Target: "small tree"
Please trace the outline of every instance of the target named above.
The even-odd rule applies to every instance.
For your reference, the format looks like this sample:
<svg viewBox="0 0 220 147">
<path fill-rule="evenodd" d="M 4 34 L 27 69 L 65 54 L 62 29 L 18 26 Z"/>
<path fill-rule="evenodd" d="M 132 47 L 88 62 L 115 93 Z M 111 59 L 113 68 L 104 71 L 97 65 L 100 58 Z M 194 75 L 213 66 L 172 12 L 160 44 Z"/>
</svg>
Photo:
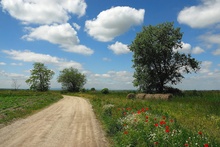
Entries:
<svg viewBox="0 0 220 147">
<path fill-rule="evenodd" d="M 190 54 L 186 55 L 187 54 L 182 54 L 177 51 L 178 48 L 182 48 L 182 41 L 181 41 L 183 33 L 180 32 L 180 28 L 174 28 L 173 23 L 165 23 L 154 26 L 150 26 L 144 27 L 143 28 L 142 32 L 138 33 L 135 39 L 129 47 L 133 53 L 133 66 L 135 70 L 133 85 L 139 87 L 140 91 L 147 92 L 163 92 L 165 88 L 165 85 L 169 83 L 173 84 L 177 84 L 179 82 L 184 78 L 183 73 L 189 73 L 193 71 L 197 71 L 200 67 L 199 66 L 199 62 L 192 58 Z"/>
<path fill-rule="evenodd" d="M 62 89 L 67 90 L 71 92 L 77 92 L 85 85 L 86 81 L 86 77 L 85 75 L 80 73 L 78 70 L 71 67 L 70 68 L 66 68 L 61 71 L 60 70 L 60 75 L 58 77 L 58 82 L 62 84 Z"/>
<path fill-rule="evenodd" d="M 11 85 L 14 90 L 18 90 L 21 85 L 22 84 L 19 84 L 17 79 L 12 79 L 12 84 Z"/>
<path fill-rule="evenodd" d="M 31 74 L 30 78 L 26 80 L 26 83 L 30 85 L 30 89 L 33 90 L 41 91 L 45 91 L 49 90 L 50 82 L 50 81 L 52 78 L 54 74 L 55 73 L 51 70 L 47 69 L 47 67 L 42 63 L 37 62 L 37 63 L 32 64 L 34 65 L 34 69 L 31 70 Z"/>
<path fill-rule="evenodd" d="M 108 94 L 109 93 L 109 89 L 107 88 L 105 88 L 101 90 L 101 93 L 104 94 Z"/>
</svg>

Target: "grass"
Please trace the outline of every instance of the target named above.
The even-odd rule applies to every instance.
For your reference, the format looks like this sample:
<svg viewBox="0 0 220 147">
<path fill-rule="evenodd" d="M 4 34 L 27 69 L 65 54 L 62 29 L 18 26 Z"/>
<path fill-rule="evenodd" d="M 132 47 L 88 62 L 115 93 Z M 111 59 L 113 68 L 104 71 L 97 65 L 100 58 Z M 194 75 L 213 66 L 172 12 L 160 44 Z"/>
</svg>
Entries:
<svg viewBox="0 0 220 147">
<path fill-rule="evenodd" d="M 126 99 L 127 92 L 112 92 L 108 95 L 104 95 L 98 92 L 94 93 L 79 93 L 76 95 L 88 98 L 92 104 L 95 112 L 97 116 L 103 124 L 105 130 L 112 143 L 112 146 L 160 146 L 164 147 L 177 146 L 220 146 L 220 104 L 220 91 L 187 91 L 181 96 L 175 96 L 171 101 L 153 100 L 146 101 L 144 100 L 134 100 Z"/>
<path fill-rule="evenodd" d="M 14 91 L 10 90 L 0 90 L 0 124 L 5 125 L 19 118 L 27 116 L 37 111 L 38 110 L 43 108 L 57 101 L 63 97 L 58 93 L 56 92 L 36 92 L 25 90 Z"/>
</svg>

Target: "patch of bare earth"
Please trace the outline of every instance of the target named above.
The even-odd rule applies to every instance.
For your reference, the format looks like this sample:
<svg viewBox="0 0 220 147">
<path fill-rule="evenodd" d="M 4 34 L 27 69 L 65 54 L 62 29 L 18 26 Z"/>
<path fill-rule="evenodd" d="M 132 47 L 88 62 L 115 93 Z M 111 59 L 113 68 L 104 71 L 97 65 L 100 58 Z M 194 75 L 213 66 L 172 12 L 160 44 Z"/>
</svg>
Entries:
<svg viewBox="0 0 220 147">
<path fill-rule="evenodd" d="M 64 96 L 64 98 L 58 102 L 43 110 L 25 119 L 18 120 L 12 124 L 7 126 L 0 129 L 0 146 L 5 147 L 104 147 L 109 145 L 100 126 L 96 118 L 91 105 L 88 101 L 82 98 L 78 97 L 68 96 Z"/>
</svg>

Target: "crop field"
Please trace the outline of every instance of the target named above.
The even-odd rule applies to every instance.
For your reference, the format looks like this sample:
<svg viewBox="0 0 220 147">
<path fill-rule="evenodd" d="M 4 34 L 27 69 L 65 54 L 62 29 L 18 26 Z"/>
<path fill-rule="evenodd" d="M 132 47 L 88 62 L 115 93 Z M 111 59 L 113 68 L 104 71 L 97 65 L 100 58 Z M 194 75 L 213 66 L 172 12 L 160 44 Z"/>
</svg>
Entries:
<svg viewBox="0 0 220 147">
<path fill-rule="evenodd" d="M 55 102 L 62 98 L 62 97 L 59 93 L 55 92 L 37 92 L 22 90 L 17 91 L 5 90 L 0 90 L 0 125 L 2 126 L 13 121 L 17 119 L 17 118 L 24 117 L 33 113 L 34 112 Z"/>
<path fill-rule="evenodd" d="M 94 93 L 90 92 L 88 93 L 76 94 L 79 96 L 85 97 L 89 99 L 98 118 L 102 122 L 103 126 L 112 145 L 117 147 L 126 146 L 156 146 L 160 147 L 193 146 L 208 147 L 213 146 L 220 147 L 220 91 L 188 91 L 183 93 L 183 95 L 173 97 L 170 101 L 156 100 L 148 100 L 126 99 L 127 92 L 110 92 L 110 94 L 105 95 L 98 92 Z"/>
</svg>

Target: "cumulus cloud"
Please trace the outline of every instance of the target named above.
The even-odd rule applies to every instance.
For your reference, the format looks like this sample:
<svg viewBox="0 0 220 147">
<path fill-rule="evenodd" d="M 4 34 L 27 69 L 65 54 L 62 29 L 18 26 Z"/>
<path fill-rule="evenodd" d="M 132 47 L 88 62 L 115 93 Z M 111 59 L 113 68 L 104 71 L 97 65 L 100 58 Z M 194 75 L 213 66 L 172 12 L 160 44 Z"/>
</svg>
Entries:
<svg viewBox="0 0 220 147">
<path fill-rule="evenodd" d="M 214 44 L 212 43 L 220 45 L 220 34 L 213 34 L 209 32 L 210 33 L 207 33 L 203 35 L 202 34 L 199 38 L 204 41 L 208 43 Z"/>
<path fill-rule="evenodd" d="M 80 30 L 81 27 L 76 23 L 73 23 L 73 25 L 76 30 Z"/>
<path fill-rule="evenodd" d="M 129 53 L 130 51 L 127 45 L 123 44 L 122 43 L 117 41 L 116 43 L 108 46 L 108 49 L 112 50 L 114 53 L 115 55 L 116 53 L 116 55 Z"/>
<path fill-rule="evenodd" d="M 202 47 L 197 46 L 196 47 L 192 49 L 192 54 L 200 54 L 206 51 L 203 50 L 205 49 L 200 48 Z"/>
<path fill-rule="evenodd" d="M 95 87 L 97 89 L 101 89 L 106 87 L 110 89 L 121 89 L 119 90 L 128 89 L 134 89 L 132 82 L 133 80 L 133 74 L 132 72 L 124 71 L 108 71 L 108 72 L 101 74 L 97 74 L 91 73 L 91 72 L 87 74 L 88 80 L 86 84 L 86 87 Z"/>
<path fill-rule="evenodd" d="M 202 28 L 207 27 L 214 24 L 219 24 L 220 22 L 220 0 L 202 0 L 202 2 L 200 5 L 196 6 L 187 7 L 182 10 L 178 15 L 178 22 L 182 24 L 186 24 L 193 28 Z"/>
<path fill-rule="evenodd" d="M 27 31 L 29 31 L 29 34 L 23 36 L 22 38 L 29 41 L 40 40 L 44 40 L 54 44 L 59 44 L 60 46 L 64 51 L 77 53 L 86 55 L 90 55 L 93 54 L 93 50 L 83 45 L 78 44 L 80 43 L 80 42 L 78 38 L 77 33 L 71 26 L 69 23 L 64 23 L 66 24 L 56 25 L 44 25 L 37 28 L 26 28 Z"/>
<path fill-rule="evenodd" d="M 4 62 L 0 62 L 0 65 L 6 65 L 6 63 Z"/>
<path fill-rule="evenodd" d="M 145 10 L 143 9 L 136 10 L 136 9 L 129 7 L 123 6 L 125 7 L 119 6 L 117 7 L 113 7 L 107 10 L 101 12 L 97 17 L 92 20 L 87 20 L 85 23 L 85 30 L 88 34 L 96 39 L 96 40 L 104 42 L 110 41 L 114 39 L 115 37 L 120 35 L 127 31 L 130 27 L 135 25 L 139 25 L 143 22 Z"/>
<path fill-rule="evenodd" d="M 13 17 L 21 21 L 25 24 L 33 23 L 36 24 L 48 24 L 59 23 L 63 23 L 67 22 L 70 18 L 70 14 L 74 14 L 79 16 L 80 17 L 84 15 L 86 10 L 87 5 L 86 4 L 84 0 L 1 0 L 1 5 L 4 11 L 6 11 Z"/>
<path fill-rule="evenodd" d="M 178 52 L 186 54 L 191 54 L 189 53 L 196 54 L 200 54 L 206 51 L 203 50 L 205 49 L 200 48 L 202 47 L 197 46 L 193 48 L 192 47 L 189 43 L 186 43 L 182 42 L 182 48 L 178 48 L 177 50 L 175 48 L 174 51 L 178 51 Z"/>
<path fill-rule="evenodd" d="M 211 53 L 214 55 L 220 55 L 220 48 L 218 49 L 217 49 Z"/>
<path fill-rule="evenodd" d="M 77 68 L 78 69 L 82 69 L 82 65 L 80 63 L 73 61 L 67 61 L 64 59 L 56 57 L 54 57 L 50 55 L 35 53 L 27 50 L 23 51 L 11 50 L 3 50 L 2 52 L 10 56 L 9 57 L 9 58 L 20 61 L 27 62 L 39 62 L 43 63 L 52 64 L 56 66 L 60 69 L 71 67 Z"/>
</svg>

